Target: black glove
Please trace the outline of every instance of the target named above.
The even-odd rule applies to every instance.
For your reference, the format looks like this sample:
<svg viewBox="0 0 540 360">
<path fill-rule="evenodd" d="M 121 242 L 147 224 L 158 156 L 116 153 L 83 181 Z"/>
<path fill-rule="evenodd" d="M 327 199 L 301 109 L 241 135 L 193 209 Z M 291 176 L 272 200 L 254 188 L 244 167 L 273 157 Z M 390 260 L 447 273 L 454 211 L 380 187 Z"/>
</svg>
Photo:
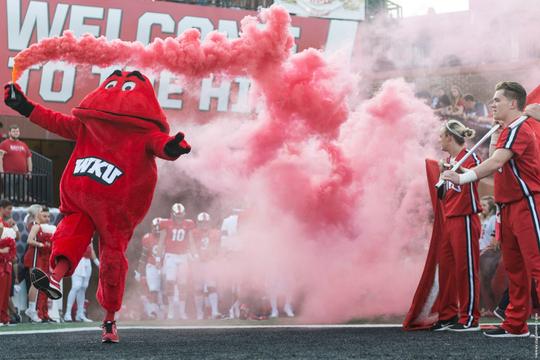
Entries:
<svg viewBox="0 0 540 360">
<path fill-rule="evenodd" d="M 191 151 L 191 147 L 184 139 L 184 134 L 180 131 L 174 138 L 167 142 L 165 146 L 164 151 L 166 155 L 172 158 L 176 158 L 183 154 L 187 154 Z"/>
<path fill-rule="evenodd" d="M 35 107 L 26 97 L 18 84 L 9 83 L 4 85 L 4 101 L 6 105 L 18 112 L 25 117 L 29 117 Z"/>
</svg>

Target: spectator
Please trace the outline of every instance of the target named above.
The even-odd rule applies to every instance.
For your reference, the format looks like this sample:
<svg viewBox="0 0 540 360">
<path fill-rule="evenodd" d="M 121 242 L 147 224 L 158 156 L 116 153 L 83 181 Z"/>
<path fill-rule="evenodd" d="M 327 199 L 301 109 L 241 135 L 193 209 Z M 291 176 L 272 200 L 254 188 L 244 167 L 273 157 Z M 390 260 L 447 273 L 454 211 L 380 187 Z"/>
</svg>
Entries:
<svg viewBox="0 0 540 360">
<path fill-rule="evenodd" d="M 431 108 L 435 110 L 436 114 L 440 112 L 451 104 L 450 99 L 442 87 L 438 87 L 435 91 L 433 97 L 431 101 Z"/>
<path fill-rule="evenodd" d="M 9 131 L 9 138 L 0 143 L 0 173 L 21 174 L 26 174 L 28 178 L 31 176 L 32 168 L 32 155 L 30 150 L 26 144 L 19 139 L 20 133 L 20 128 L 16 125 L 11 125 Z M 23 198 L 26 198 L 28 188 L 26 179 L 20 176 L 8 176 L 5 182 L 4 193 L 7 189 L 7 194 L 10 198 L 19 197 L 18 195 L 23 195 Z"/>
<path fill-rule="evenodd" d="M 491 310 L 496 306 L 496 299 L 491 284 L 499 263 L 500 257 L 500 250 L 495 236 L 496 218 L 496 208 L 493 196 L 484 196 L 481 200 L 482 211 L 480 215 L 482 222 L 482 230 L 480 238 L 480 267 L 481 303 L 483 310 L 483 316 L 491 316 Z"/>
<path fill-rule="evenodd" d="M 447 107 L 443 113 L 445 115 L 449 118 L 460 120 L 464 119 L 463 118 L 464 110 L 464 100 L 460 89 L 456 84 L 451 86 L 450 94 L 451 104 Z"/>
<path fill-rule="evenodd" d="M 474 95 L 468 94 L 463 97 L 464 101 L 463 100 L 464 112 L 464 120 L 470 120 L 475 121 L 480 118 L 484 118 L 488 116 L 488 113 L 486 105 L 480 102 L 475 100 Z"/>
<path fill-rule="evenodd" d="M 496 207 L 493 196 L 484 196 L 481 200 L 482 211 L 480 215 L 482 222 L 482 231 L 480 241 L 480 251 L 484 250 L 491 246 L 492 247 L 496 245 L 495 241 L 496 211 Z"/>
</svg>

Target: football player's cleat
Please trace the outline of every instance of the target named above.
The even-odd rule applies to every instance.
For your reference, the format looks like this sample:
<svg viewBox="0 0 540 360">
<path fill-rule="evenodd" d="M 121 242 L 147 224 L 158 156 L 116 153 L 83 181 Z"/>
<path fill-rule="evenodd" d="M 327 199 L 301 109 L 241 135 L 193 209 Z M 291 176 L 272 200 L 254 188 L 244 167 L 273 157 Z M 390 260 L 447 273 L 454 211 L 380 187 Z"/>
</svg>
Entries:
<svg viewBox="0 0 540 360">
<path fill-rule="evenodd" d="M 55 322 L 51 317 L 47 316 L 48 317 L 44 317 L 42 320 L 43 323 L 50 323 Z"/>
<path fill-rule="evenodd" d="M 38 268 L 33 268 L 31 272 L 31 281 L 35 288 L 42 291 L 46 294 L 48 298 L 55 300 L 62 298 L 62 292 L 60 288 L 60 285 L 54 278 L 50 277 L 44 272 Z"/>
<path fill-rule="evenodd" d="M 116 322 L 114 321 L 107 321 L 102 324 L 102 343 L 118 343 L 119 341 L 119 337 L 117 331 Z"/>
<path fill-rule="evenodd" d="M 25 311 L 25 313 L 31 321 L 32 322 L 37 323 L 41 323 L 42 321 L 37 314 L 37 312 L 29 308 L 28 307 Z"/>
<path fill-rule="evenodd" d="M 287 317 L 294 317 L 295 315 L 293 311 L 292 307 L 290 303 L 286 303 L 283 309 Z"/>
<path fill-rule="evenodd" d="M 78 322 L 85 322 L 89 323 L 94 321 L 88 318 L 83 314 L 84 315 L 77 315 L 75 320 Z"/>
</svg>

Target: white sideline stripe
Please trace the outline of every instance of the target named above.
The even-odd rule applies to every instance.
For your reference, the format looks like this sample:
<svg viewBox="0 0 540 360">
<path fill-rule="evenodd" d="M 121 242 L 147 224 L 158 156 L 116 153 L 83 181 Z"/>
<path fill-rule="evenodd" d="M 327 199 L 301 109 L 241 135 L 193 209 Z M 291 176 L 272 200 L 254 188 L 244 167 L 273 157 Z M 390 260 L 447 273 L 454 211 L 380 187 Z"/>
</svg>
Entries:
<svg viewBox="0 0 540 360">
<path fill-rule="evenodd" d="M 313 324 L 311 325 L 239 325 L 221 326 L 217 325 L 209 326 L 183 326 L 179 325 L 171 326 L 118 326 L 118 330 L 198 330 L 223 329 L 227 330 L 240 329 L 324 329 L 357 328 L 402 328 L 402 324 L 327 324 Z M 5 335 L 20 335 L 46 333 L 60 333 L 83 332 L 101 331 L 101 327 L 94 327 L 68 328 L 57 329 L 12 331 L 0 331 L 0 336 Z M 500 325 L 500 322 L 482 323 L 481 326 L 486 325 Z M 534 322 L 530 322 L 529 325 L 534 325 Z"/>
<path fill-rule="evenodd" d="M 204 326 L 185 326 L 179 325 L 169 326 L 165 325 L 161 326 L 118 326 L 118 330 L 129 330 L 133 329 L 144 330 L 194 330 L 217 329 L 253 329 L 276 328 L 295 328 L 316 329 L 339 328 L 398 328 L 402 327 L 402 324 L 342 324 L 344 325 L 337 324 L 319 325 L 313 324 L 315 325 L 230 325 L 218 326 L 220 325 Z M 54 329 L 34 330 L 12 331 L 1 331 L 0 335 L 34 334 L 41 333 L 63 333 L 76 332 L 101 331 L 101 327 L 94 327 L 68 328 Z"/>
</svg>

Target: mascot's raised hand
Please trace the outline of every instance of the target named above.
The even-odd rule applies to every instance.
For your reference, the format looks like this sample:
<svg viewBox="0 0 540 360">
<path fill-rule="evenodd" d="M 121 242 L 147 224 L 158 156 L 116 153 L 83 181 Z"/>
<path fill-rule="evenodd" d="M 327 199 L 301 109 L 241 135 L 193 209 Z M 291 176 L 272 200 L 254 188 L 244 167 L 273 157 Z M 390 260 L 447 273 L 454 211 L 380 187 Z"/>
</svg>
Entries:
<svg viewBox="0 0 540 360">
<path fill-rule="evenodd" d="M 4 87 L 4 100 L 7 106 L 8 106 L 22 115 L 26 117 L 30 115 L 34 108 L 34 106 L 26 97 L 18 84 L 6 84 Z"/>
</svg>

